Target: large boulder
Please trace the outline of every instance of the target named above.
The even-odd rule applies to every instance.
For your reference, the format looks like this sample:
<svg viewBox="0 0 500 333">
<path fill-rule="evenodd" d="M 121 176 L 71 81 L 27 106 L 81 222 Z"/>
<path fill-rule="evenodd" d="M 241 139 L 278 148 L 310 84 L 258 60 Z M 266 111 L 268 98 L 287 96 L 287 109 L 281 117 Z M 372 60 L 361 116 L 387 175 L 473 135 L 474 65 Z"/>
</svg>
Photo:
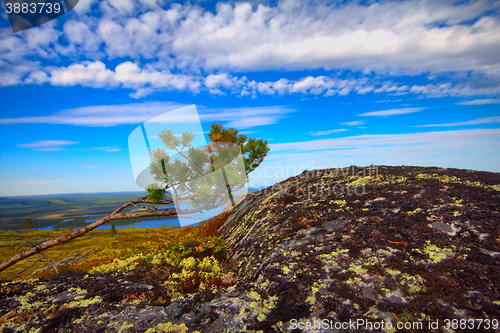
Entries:
<svg viewBox="0 0 500 333">
<path fill-rule="evenodd" d="M 264 300 L 276 298 L 275 305 L 262 320 L 257 320 L 252 328 L 268 330 L 271 326 L 292 327 L 291 319 L 315 322 L 325 319 L 333 326 L 355 320 L 366 324 L 380 322 L 421 327 L 429 329 L 429 322 L 439 320 L 439 328 L 443 330 L 448 320 L 499 319 L 500 312 L 500 174 L 452 169 L 380 166 L 371 170 L 353 167 L 348 170 L 318 170 L 307 172 L 252 195 L 237 207 L 222 229 L 222 237 L 229 242 L 232 252 L 231 259 L 244 290 L 255 290 Z"/>
<path fill-rule="evenodd" d="M 18 307 L 27 318 L 33 318 L 33 307 L 28 302 L 37 300 L 42 304 L 66 297 L 72 306 L 48 318 L 36 317 L 38 323 L 23 328 L 44 327 L 43 331 L 79 331 L 134 332 L 140 331 L 155 332 L 274 332 L 405 331 L 409 332 L 444 331 L 489 331 L 498 326 L 500 312 L 500 174 L 440 168 L 377 166 L 379 167 L 318 170 L 306 172 L 249 196 L 237 205 L 220 231 L 221 237 L 231 246 L 225 265 L 227 271 L 233 271 L 233 285 L 169 300 L 161 286 L 163 277 L 152 270 L 149 277 L 142 272 L 113 273 L 102 276 L 66 277 L 64 281 L 14 283 L 2 286 L 1 309 Z M 12 328 L 6 310 L 0 324 L 8 322 L 6 329 Z M 146 301 L 130 298 L 134 295 L 144 295 Z M 24 291 L 29 285 L 30 299 Z"/>
</svg>

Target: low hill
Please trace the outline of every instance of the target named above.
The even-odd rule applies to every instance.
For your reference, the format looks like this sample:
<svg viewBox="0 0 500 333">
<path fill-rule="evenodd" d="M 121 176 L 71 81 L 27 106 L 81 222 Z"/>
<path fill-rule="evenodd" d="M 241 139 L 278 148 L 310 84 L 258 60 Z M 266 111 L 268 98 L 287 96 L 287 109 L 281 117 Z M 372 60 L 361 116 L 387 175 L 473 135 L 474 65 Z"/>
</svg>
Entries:
<svg viewBox="0 0 500 333">
<path fill-rule="evenodd" d="M 307 172 L 250 195 L 237 206 L 217 232 L 229 249 L 206 257 L 184 255 L 181 261 L 165 255 L 157 262 L 120 269 L 121 261 L 106 269 L 62 274 L 49 279 L 3 283 L 0 295 L 0 323 L 5 329 L 42 328 L 43 332 L 91 331 L 126 332 L 333 332 L 347 331 L 428 332 L 462 331 L 489 332 L 498 329 L 500 314 L 500 174 L 456 169 L 378 166 L 371 168 L 328 169 Z M 200 241 L 189 248 L 201 253 L 205 247 Z M 179 251 L 187 251 L 188 244 L 184 243 Z"/>
</svg>

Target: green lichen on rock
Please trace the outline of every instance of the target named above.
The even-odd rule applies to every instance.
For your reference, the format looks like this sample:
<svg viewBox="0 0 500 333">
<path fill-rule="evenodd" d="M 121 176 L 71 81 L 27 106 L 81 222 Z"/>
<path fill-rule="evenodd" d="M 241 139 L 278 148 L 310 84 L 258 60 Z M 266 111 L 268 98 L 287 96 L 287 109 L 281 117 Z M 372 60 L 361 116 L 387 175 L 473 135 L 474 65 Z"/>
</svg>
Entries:
<svg viewBox="0 0 500 333">
<path fill-rule="evenodd" d="M 423 250 L 423 252 L 427 254 L 432 261 L 434 263 L 438 263 L 453 256 L 455 251 L 451 248 L 441 248 L 435 245 L 431 244 L 431 242 L 426 240 L 426 244 Z"/>
<path fill-rule="evenodd" d="M 188 333 L 188 327 L 184 324 L 173 324 L 169 322 L 167 323 L 159 323 L 156 327 L 147 329 L 144 333 L 164 333 L 162 332 L 171 333 Z M 199 333 L 198 331 L 194 331 L 191 333 Z"/>
<path fill-rule="evenodd" d="M 72 308 L 73 307 L 86 307 L 92 304 L 100 303 L 102 301 L 101 298 L 102 297 L 97 296 L 92 298 L 77 300 L 73 301 L 68 304 L 68 307 Z"/>
</svg>

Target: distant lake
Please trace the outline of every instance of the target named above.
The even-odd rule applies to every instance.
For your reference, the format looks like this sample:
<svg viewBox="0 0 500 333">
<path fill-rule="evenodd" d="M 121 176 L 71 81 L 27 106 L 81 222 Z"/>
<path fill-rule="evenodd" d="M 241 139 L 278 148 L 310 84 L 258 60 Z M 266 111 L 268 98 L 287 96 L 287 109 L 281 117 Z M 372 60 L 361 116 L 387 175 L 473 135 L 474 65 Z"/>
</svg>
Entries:
<svg viewBox="0 0 500 333">
<path fill-rule="evenodd" d="M 173 219 L 169 221 L 167 220 L 150 220 L 139 222 L 134 223 L 134 225 L 115 226 L 116 229 L 129 228 L 157 228 L 162 227 L 163 224 L 166 227 L 179 227 L 179 223 L 177 219 Z M 100 226 L 95 229 L 110 229 L 112 223 L 107 223 L 107 224 Z"/>
<path fill-rule="evenodd" d="M 21 230 L 25 219 L 29 218 L 37 223 L 37 229 L 66 229 L 70 221 L 76 229 L 104 217 L 125 203 L 144 196 L 144 192 L 115 192 L 113 193 L 96 193 L 62 194 L 16 197 L 0 197 L 0 228 L 7 230 Z M 157 219 L 152 217 L 147 217 L 136 219 L 115 221 L 116 228 L 139 228 L 144 227 L 151 228 L 164 226 L 179 226 L 179 220 L 175 217 Z M 161 205 L 153 205 L 158 209 L 175 209 L 174 204 Z M 110 228 L 111 222 L 100 227 L 104 229 Z M 199 215 L 200 220 L 205 220 L 208 216 Z M 144 209 L 134 209 L 133 212 L 144 211 Z M 257 190 L 249 188 L 250 192 Z"/>
<path fill-rule="evenodd" d="M 134 228 L 158 228 L 163 226 L 168 227 L 179 227 L 179 223 L 177 219 L 172 218 L 168 220 L 148 220 L 134 223 L 130 225 L 115 225 L 115 229 Z M 96 228 L 97 229 L 110 229 L 113 221 L 112 221 Z M 49 226 L 40 228 L 35 228 L 41 230 L 52 230 L 56 225 Z M 74 230 L 79 229 L 79 227 L 75 227 Z M 96 220 L 91 220 L 94 221 Z"/>
<path fill-rule="evenodd" d="M 54 225 L 50 225 L 52 226 L 42 227 L 34 228 L 37 230 L 53 230 Z"/>
</svg>

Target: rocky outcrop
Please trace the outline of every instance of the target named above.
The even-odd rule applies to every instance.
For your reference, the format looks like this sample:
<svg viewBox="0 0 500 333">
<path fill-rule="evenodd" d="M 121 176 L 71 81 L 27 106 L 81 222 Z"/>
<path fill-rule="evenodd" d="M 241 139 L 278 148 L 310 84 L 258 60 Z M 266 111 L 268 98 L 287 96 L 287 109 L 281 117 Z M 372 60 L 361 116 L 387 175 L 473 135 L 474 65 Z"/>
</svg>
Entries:
<svg viewBox="0 0 500 333">
<path fill-rule="evenodd" d="M 234 284 L 227 283 L 217 290 L 191 294 L 172 300 L 161 286 L 165 277 L 156 270 L 59 277 L 66 280 L 19 282 L 2 285 L 0 325 L 5 324 L 4 330 L 16 329 L 6 308 L 16 308 L 35 324 L 18 323 L 27 330 L 39 327 L 44 331 L 169 332 L 299 332 L 374 331 L 419 331 L 445 331 L 446 326 L 456 324 L 455 331 L 481 331 L 499 324 L 500 308 L 500 174 L 452 169 L 378 166 L 371 168 L 332 169 L 307 172 L 249 196 L 237 206 L 219 232 L 230 248 L 226 261 L 226 271 L 233 271 Z M 35 310 L 56 302 L 67 302 L 66 310 L 43 317 Z M 470 326 L 461 330 L 460 320 Z"/>
</svg>

